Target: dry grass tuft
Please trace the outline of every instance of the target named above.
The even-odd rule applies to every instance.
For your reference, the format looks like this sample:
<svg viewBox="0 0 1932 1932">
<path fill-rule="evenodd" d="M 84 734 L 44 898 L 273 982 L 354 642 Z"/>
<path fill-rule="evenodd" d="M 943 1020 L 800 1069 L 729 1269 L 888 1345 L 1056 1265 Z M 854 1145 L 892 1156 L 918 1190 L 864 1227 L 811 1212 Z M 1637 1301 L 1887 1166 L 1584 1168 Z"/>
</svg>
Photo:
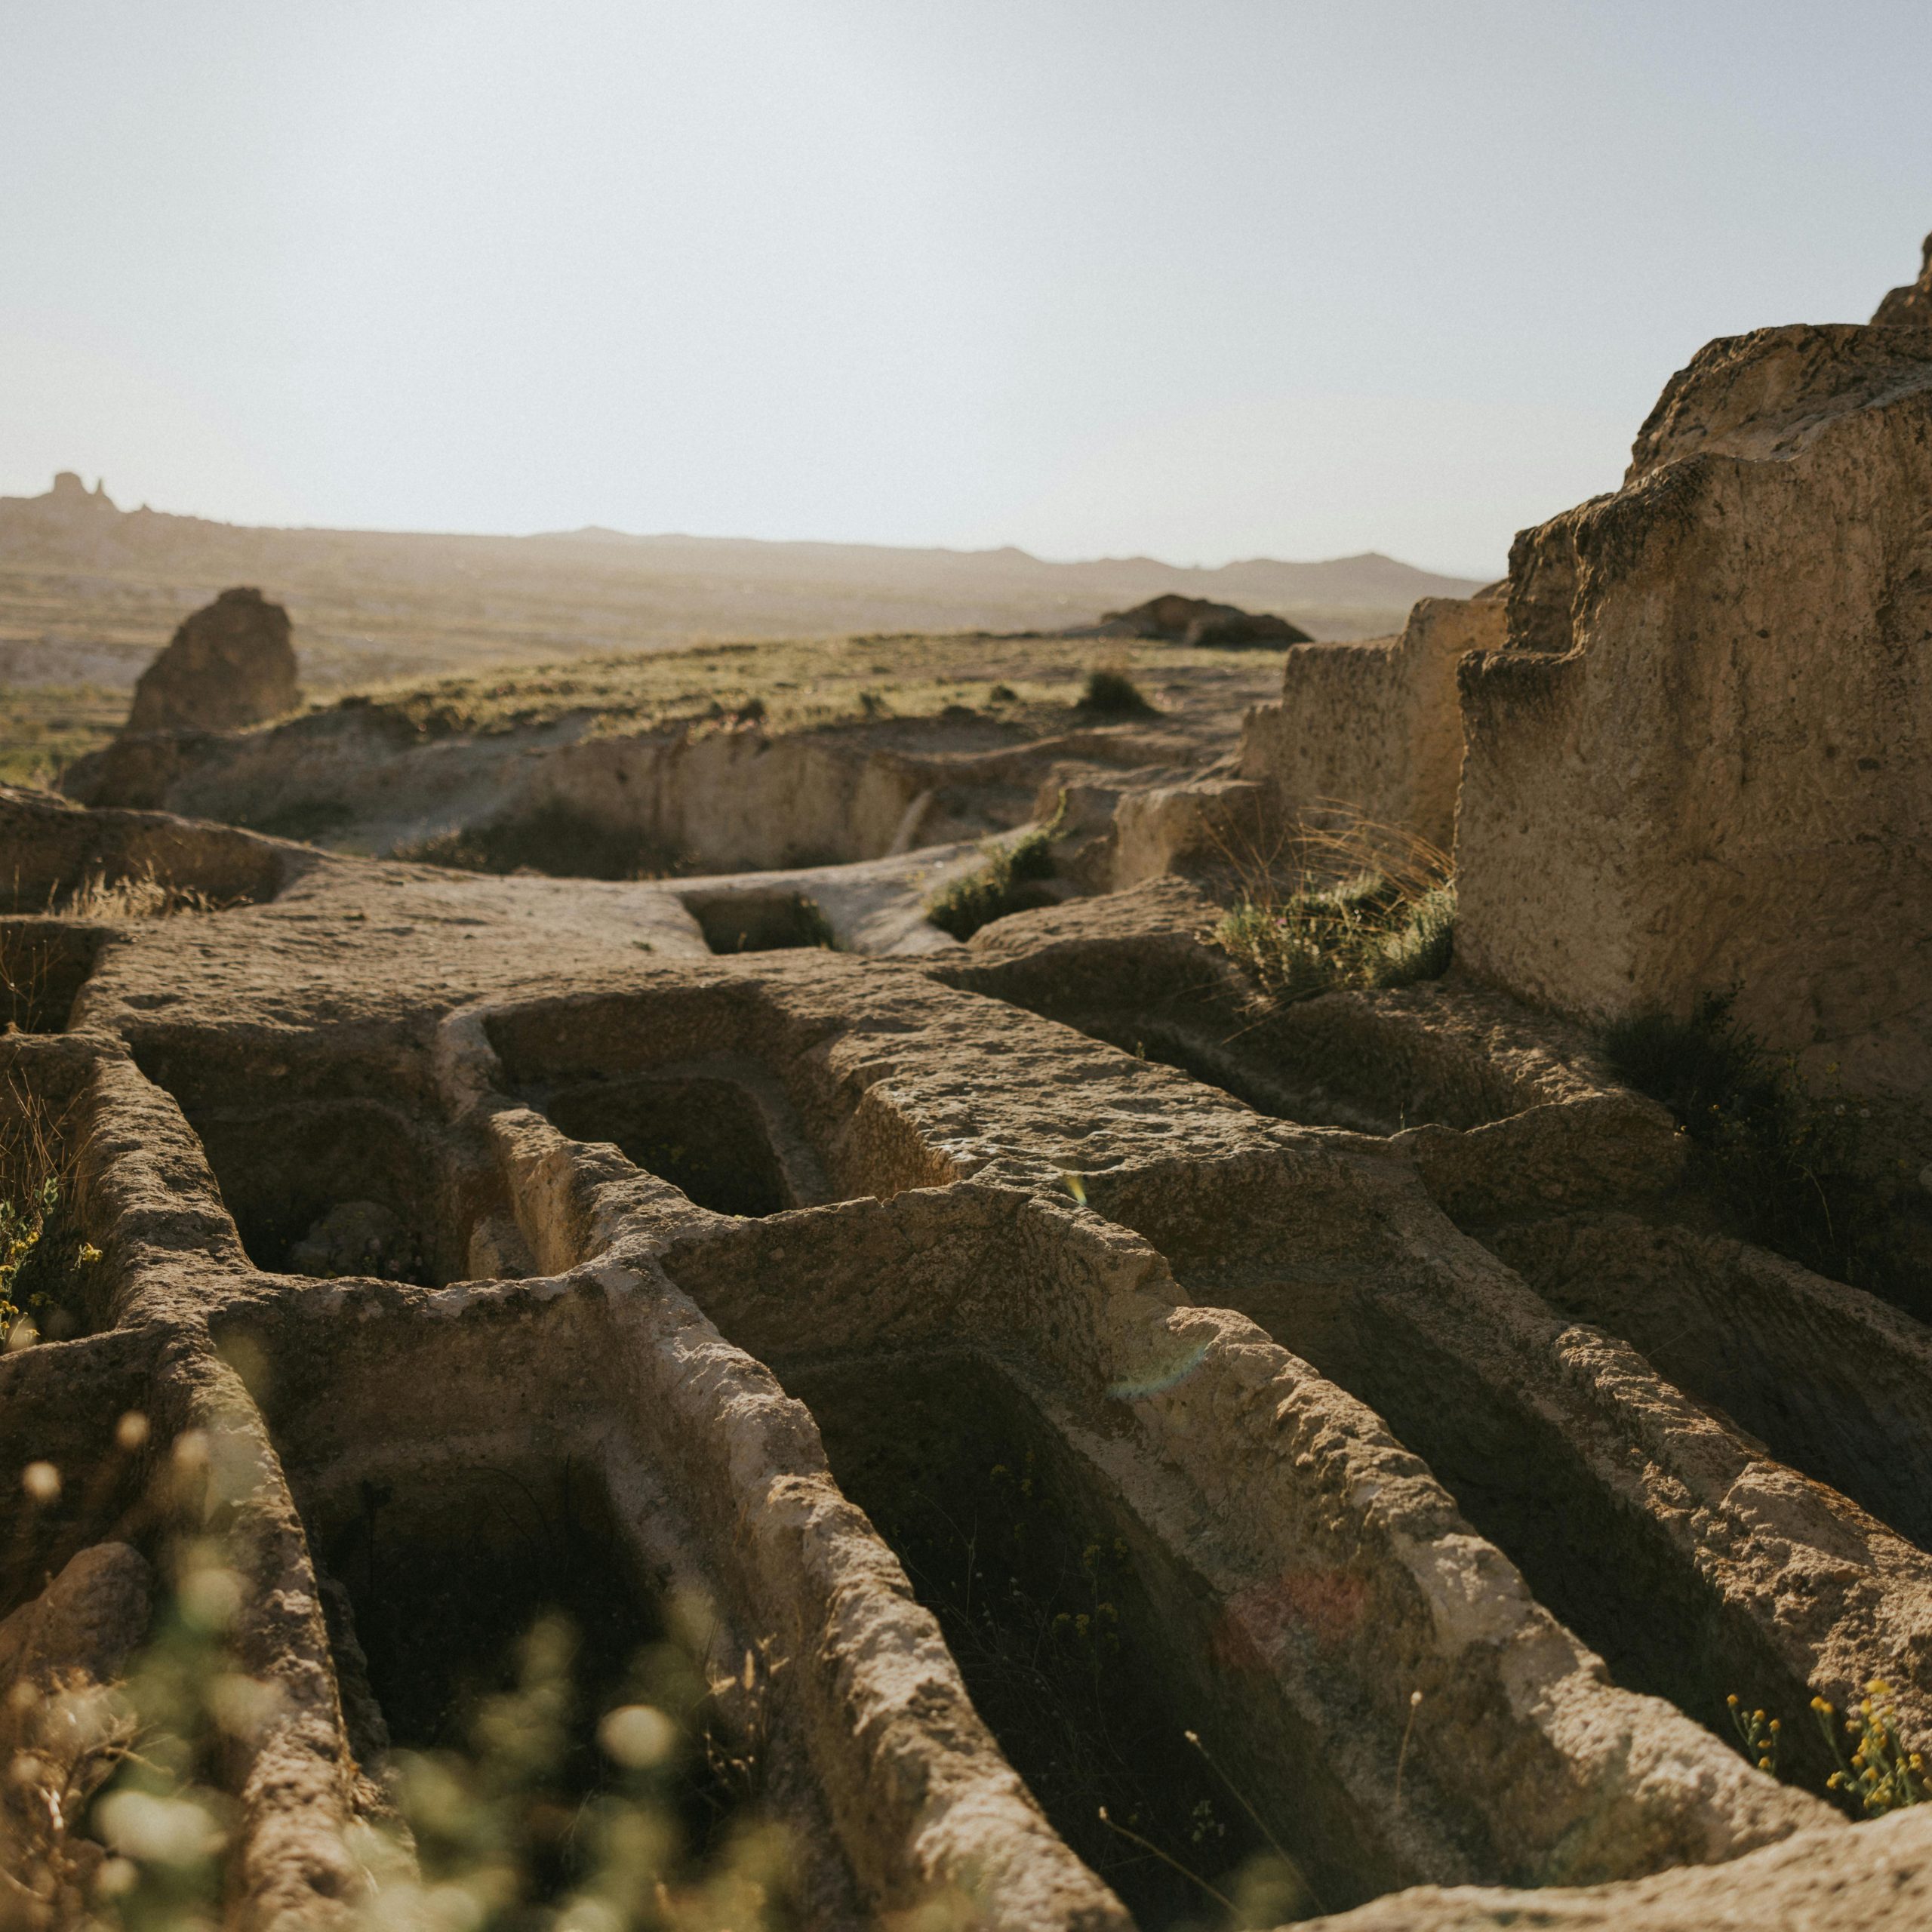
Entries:
<svg viewBox="0 0 1932 1932">
<path fill-rule="evenodd" d="M 1344 989 L 1389 988 L 1440 977 L 1452 963 L 1456 908 L 1453 861 L 1447 854 L 1415 834 L 1365 818 L 1349 807 L 1323 807 L 1327 823 L 1299 822 L 1282 832 L 1271 850 L 1223 843 L 1223 853 L 1241 887 L 1238 900 L 1216 929 L 1215 940 L 1275 1000 L 1291 1002 Z"/>
<path fill-rule="evenodd" d="M 111 921 L 163 918 L 183 913 L 208 913 L 223 909 L 223 903 L 198 888 L 177 884 L 162 878 L 151 861 L 136 871 L 110 879 L 103 869 L 97 868 L 75 886 L 58 909 L 75 918 Z"/>
</svg>

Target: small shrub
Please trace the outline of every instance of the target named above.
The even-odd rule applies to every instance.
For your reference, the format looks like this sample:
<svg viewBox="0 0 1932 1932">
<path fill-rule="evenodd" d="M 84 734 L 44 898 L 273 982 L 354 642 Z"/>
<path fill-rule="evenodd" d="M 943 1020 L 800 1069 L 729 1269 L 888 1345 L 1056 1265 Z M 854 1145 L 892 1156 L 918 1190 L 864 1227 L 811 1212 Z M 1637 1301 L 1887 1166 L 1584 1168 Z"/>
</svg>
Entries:
<svg viewBox="0 0 1932 1932">
<path fill-rule="evenodd" d="M 1389 988 L 1442 977 L 1452 961 L 1457 898 L 1453 883 L 1444 878 L 1420 886 L 1380 871 L 1368 871 L 1327 888 L 1298 893 L 1285 899 L 1247 897 L 1220 921 L 1216 941 L 1278 1000 L 1291 1002 L 1347 988 Z"/>
<path fill-rule="evenodd" d="M 1734 1693 L 1726 1699 L 1732 1722 L 1746 1757 L 1761 1770 L 1775 1777 L 1782 1743 L 1781 1720 L 1768 1717 L 1764 1709 L 1747 1709 Z"/>
<path fill-rule="evenodd" d="M 1932 1784 L 1921 1753 L 1908 1748 L 1900 1733 L 1889 1684 L 1875 1676 L 1866 1684 L 1866 1694 L 1842 1719 L 1834 1706 L 1822 1697 L 1814 1697 L 1810 1706 L 1825 1746 L 1837 1767 L 1826 1780 L 1826 1787 L 1857 1815 L 1870 1817 L 1932 1801 Z M 1780 1721 L 1761 1709 L 1749 1710 L 1734 1694 L 1727 1700 L 1734 1726 L 1747 1758 L 1767 1774 L 1778 1776 L 1783 1732 Z"/>
<path fill-rule="evenodd" d="M 1077 708 L 1099 715 L 1130 715 L 1149 714 L 1155 709 L 1122 666 L 1105 666 L 1095 668 L 1089 674 Z"/>
<path fill-rule="evenodd" d="M 1004 682 L 993 684 L 988 691 L 987 701 L 990 703 L 1011 703 L 1017 701 L 1018 694 L 1013 687 Z"/>
<path fill-rule="evenodd" d="M 50 1176 L 41 1186 L 16 1198 L 0 1198 L 0 1341 L 8 1337 L 23 1310 L 17 1297 L 17 1281 L 37 1245 L 47 1218 L 58 1208 L 58 1186 Z"/>
<path fill-rule="evenodd" d="M 1858 1115 L 1841 1103 L 1822 1103 L 1809 1093 L 1790 1060 L 1777 1061 L 1734 1018 L 1737 989 L 1700 996 L 1687 1020 L 1653 1013 L 1623 1019 L 1605 1030 L 1605 1051 L 1618 1075 L 1669 1108 L 1696 1146 L 1701 1181 L 1749 1238 L 1823 1272 L 1861 1286 L 1880 1285 L 1889 1272 L 1884 1235 L 1887 1208 L 1863 1156 Z"/>
<path fill-rule="evenodd" d="M 1054 818 L 1009 845 L 986 844 L 984 863 L 974 872 L 950 882 L 928 900 L 927 918 L 939 929 L 962 941 L 995 919 L 1046 903 L 1046 895 L 1028 889 L 1054 876 L 1052 847 L 1063 823 L 1067 807 L 1066 793 L 1061 793 Z"/>
</svg>

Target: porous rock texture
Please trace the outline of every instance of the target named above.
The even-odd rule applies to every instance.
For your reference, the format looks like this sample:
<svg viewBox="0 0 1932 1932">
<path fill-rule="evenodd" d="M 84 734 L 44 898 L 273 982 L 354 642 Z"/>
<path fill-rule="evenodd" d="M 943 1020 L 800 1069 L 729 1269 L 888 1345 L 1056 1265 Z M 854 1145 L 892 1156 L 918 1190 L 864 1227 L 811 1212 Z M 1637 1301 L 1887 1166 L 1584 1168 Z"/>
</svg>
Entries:
<svg viewBox="0 0 1932 1932">
<path fill-rule="evenodd" d="M 1657 1008 L 1683 1016 L 1700 994 L 1737 987 L 1737 1014 L 1759 1039 L 1885 1113 L 1909 1155 L 1927 1140 L 1922 1097 L 1932 1084 L 1932 1017 L 1924 964 L 1932 941 L 1932 881 L 1924 758 L 1932 709 L 1932 334 L 1909 328 L 1779 328 L 1712 343 L 1672 380 L 1638 436 L 1623 488 L 1518 536 L 1512 555 L 1505 647 L 1466 659 L 1461 672 L 1466 749 L 1460 806 L 1458 958 L 1465 969 L 1539 1003 L 1588 1018 Z"/>
<path fill-rule="evenodd" d="M 220 731 L 258 724 L 296 709 L 300 698 L 288 611 L 251 587 L 224 589 L 215 601 L 184 619 L 168 645 L 139 678 L 125 732 L 130 736 L 180 731 Z"/>
<path fill-rule="evenodd" d="M 1610 1080 L 1581 1034 L 1475 986 L 1331 995 L 1268 1014 L 1204 937 L 1216 908 L 1179 879 L 997 921 L 967 945 L 868 959 L 807 946 L 712 956 L 681 884 L 478 877 L 329 854 L 225 828 L 8 795 L 0 820 L 35 910 L 0 921 L 1 959 L 57 959 L 64 977 L 0 1042 L 0 1094 L 59 1124 L 90 1262 L 67 1296 L 62 1335 L 0 1355 L 0 1667 L 14 1677 L 49 1604 L 112 1582 L 125 1615 L 60 1622 L 75 1669 L 110 1681 L 143 1616 L 137 1586 L 187 1537 L 232 1579 L 236 1667 L 258 1685 L 219 1767 L 235 1808 L 229 1887 L 241 1923 L 348 1927 L 371 1897 L 356 1823 L 383 1815 L 388 1754 L 414 1740 L 409 1644 L 450 1577 L 534 1589 L 561 1535 L 639 1615 L 688 1590 L 713 1606 L 700 1665 L 761 1756 L 764 1809 L 791 1829 L 804 1922 L 856 1927 L 928 1911 L 1012 1928 L 1165 1926 L 1187 1910 L 1095 1817 L 1110 1795 L 1048 1753 L 935 1571 L 935 1525 L 964 1519 L 995 1468 L 1023 1467 L 1044 1500 L 1038 1534 L 1103 1553 L 1122 1656 L 1110 1694 L 1158 1789 L 1208 1777 L 1180 1735 L 1197 1733 L 1299 1874 L 1298 1909 L 1390 1924 L 1681 1924 L 1725 1886 L 1777 1927 L 1838 1886 L 1875 1926 L 1910 1925 L 1927 1854 L 1917 1820 L 1850 1826 L 1818 1796 L 1827 1766 L 1798 1746 L 1775 1781 L 1727 1741 L 1728 1691 L 1789 1714 L 1884 1672 L 1911 1738 L 1932 1736 L 1932 1569 L 1906 1472 L 1924 1469 L 1932 1344 L 1910 1319 L 1686 1220 L 1681 1145 L 1661 1111 Z M 77 876 L 113 880 L 160 863 L 177 909 L 148 918 L 61 910 Z M 1810 1349 L 1809 1404 L 1780 1409 L 1778 1380 Z M 8 1801 L 38 1801 L 53 1773 L 38 1758 Z M 1748 1309 L 1759 1353 L 1715 1345 Z"/>
<path fill-rule="evenodd" d="M 1914 1116 L 1932 1052 L 1915 962 L 1932 911 L 1918 848 L 1932 606 L 1932 332 L 1895 326 L 1770 331 L 1706 349 L 1645 426 L 1625 488 L 1519 539 L 1506 600 L 1422 605 L 1400 639 L 1289 654 L 1281 707 L 1251 721 L 1244 756 L 1119 790 L 1092 775 L 1035 803 L 1069 848 L 1057 903 L 993 920 L 960 945 L 924 919 L 928 894 L 986 857 L 967 843 L 817 868 L 671 882 L 478 876 L 324 852 L 228 826 L 1 791 L 0 1157 L 35 1144 L 63 1178 L 60 1245 L 0 1362 L 0 1811 L 7 1931 L 82 1923 L 103 1850 L 86 1801 L 131 1742 L 116 1684 L 135 1669 L 164 1589 L 206 1565 L 222 1585 L 229 1712 L 208 1770 L 226 1803 L 225 1894 L 238 1926 L 360 1929 L 393 1909 L 369 1854 L 400 1752 L 438 1742 L 432 1691 L 513 1631 L 560 1576 L 639 1642 L 702 1602 L 690 1650 L 726 1758 L 755 1766 L 746 1813 L 785 1828 L 801 1924 L 1126 1932 L 1200 1922 L 1199 1876 L 1225 1893 L 1265 1870 L 1278 1912 L 1364 1932 L 1548 1927 L 1915 1932 L 1932 1911 L 1932 1803 L 1854 1823 L 1811 1700 L 1846 1711 L 1879 1678 L 1906 1749 L 1932 1752 L 1932 1330 L 1907 1312 L 1744 1241 L 1671 1115 L 1614 1077 L 1591 1020 L 1739 980 L 1748 1022 Z M 1435 983 L 1266 998 L 1214 941 L 1220 903 L 1172 869 L 1188 852 L 1333 800 L 1432 838 L 1444 824 L 1457 660 L 1466 718 L 1457 970 Z M 1774 1758 L 1734 1730 L 1737 1705 L 1781 1720 Z"/>
<path fill-rule="evenodd" d="M 1454 846 L 1463 745 L 1456 676 L 1462 656 L 1502 643 L 1504 610 L 1500 600 L 1429 598 L 1418 601 L 1400 635 L 1349 644 L 1299 643 L 1285 654 L 1281 700 L 1251 711 L 1244 731 L 1238 766 L 1241 778 L 1266 784 L 1286 819 L 1313 827 L 1339 828 L 1365 820 L 1371 836 L 1417 837 L 1447 854 Z"/>
</svg>

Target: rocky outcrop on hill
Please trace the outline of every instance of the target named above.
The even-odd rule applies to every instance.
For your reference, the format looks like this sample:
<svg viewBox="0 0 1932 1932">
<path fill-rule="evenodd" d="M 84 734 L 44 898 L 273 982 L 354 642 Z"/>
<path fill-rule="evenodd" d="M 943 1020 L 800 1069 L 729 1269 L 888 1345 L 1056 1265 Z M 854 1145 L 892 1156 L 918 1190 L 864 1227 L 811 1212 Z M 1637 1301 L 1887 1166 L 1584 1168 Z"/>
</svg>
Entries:
<svg viewBox="0 0 1932 1932">
<path fill-rule="evenodd" d="M 288 611 L 251 587 L 225 589 L 215 602 L 186 618 L 139 681 L 125 730 L 130 734 L 183 730 L 229 730 L 261 723 L 294 709 L 300 700 Z"/>
<path fill-rule="evenodd" d="M 1171 592 L 1158 595 L 1128 611 L 1106 613 L 1102 620 L 1103 633 L 1202 646 L 1229 648 L 1276 648 L 1309 641 L 1309 634 L 1276 615 L 1247 612 L 1235 606 Z"/>
<path fill-rule="evenodd" d="M 118 509 L 105 491 L 104 480 L 97 478 L 94 488 L 89 491 L 78 473 L 63 470 L 56 474 L 51 491 L 38 503 L 45 515 L 53 519 L 83 519 L 106 513 L 119 515 Z"/>
<path fill-rule="evenodd" d="M 1873 325 L 1932 326 L 1932 235 L 1927 235 L 1923 246 L 1923 265 L 1917 281 L 1890 291 L 1872 317 Z"/>
</svg>

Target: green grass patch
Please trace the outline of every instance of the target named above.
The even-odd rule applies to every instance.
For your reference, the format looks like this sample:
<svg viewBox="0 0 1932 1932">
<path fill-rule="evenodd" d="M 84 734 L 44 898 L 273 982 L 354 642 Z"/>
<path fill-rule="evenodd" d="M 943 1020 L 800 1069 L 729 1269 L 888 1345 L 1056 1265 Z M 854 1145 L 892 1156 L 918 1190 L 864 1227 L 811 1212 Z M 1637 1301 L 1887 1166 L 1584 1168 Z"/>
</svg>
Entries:
<svg viewBox="0 0 1932 1932">
<path fill-rule="evenodd" d="M 77 1214 L 72 1158 L 61 1124 L 47 1105 L 16 1083 L 0 1095 L 0 1343 L 18 1346 L 31 1335 L 66 1340 L 83 1331 L 88 1272 L 101 1260 L 100 1252 L 85 1240 Z"/>
<path fill-rule="evenodd" d="M 1422 884 L 1371 869 L 1337 884 L 1279 898 L 1251 894 L 1226 915 L 1215 932 L 1216 941 L 1275 998 L 1287 1003 L 1338 990 L 1395 987 L 1441 977 L 1453 960 L 1457 896 L 1453 882 L 1442 878 Z"/>
<path fill-rule="evenodd" d="M 883 638 L 827 638 L 706 644 L 449 676 L 347 694 L 334 703 L 407 743 L 527 730 L 589 713 L 611 731 L 683 727 L 698 733 L 755 718 L 771 732 L 928 718 L 951 707 L 998 706 L 998 725 L 1021 737 L 1066 729 L 1070 711 L 1108 715 L 1110 698 L 1131 689 L 1135 700 L 1112 715 L 1133 715 L 1149 707 L 1129 673 L 1199 678 L 1199 665 L 1180 646 L 1146 645 L 1094 672 L 1085 641 L 1048 637 L 908 634 Z"/>
<path fill-rule="evenodd" d="M 23 686 L 0 688 L 0 783 L 23 784 L 49 782 L 67 764 L 85 753 L 102 749 L 115 737 L 125 720 L 131 701 L 128 692 L 88 685 L 67 687 Z"/>
</svg>

